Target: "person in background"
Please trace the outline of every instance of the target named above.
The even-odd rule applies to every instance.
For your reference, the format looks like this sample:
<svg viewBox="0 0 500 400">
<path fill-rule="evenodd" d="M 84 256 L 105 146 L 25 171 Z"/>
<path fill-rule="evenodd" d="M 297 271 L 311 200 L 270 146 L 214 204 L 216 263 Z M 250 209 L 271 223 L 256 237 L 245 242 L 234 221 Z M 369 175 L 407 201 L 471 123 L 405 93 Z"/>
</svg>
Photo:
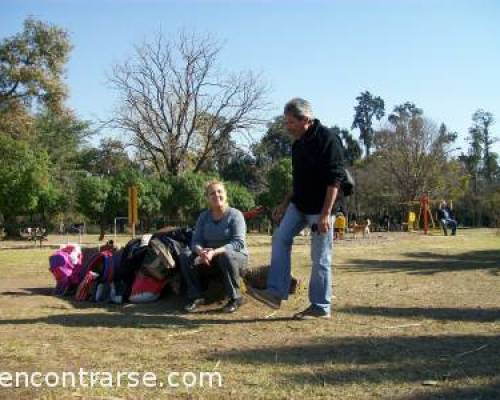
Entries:
<svg viewBox="0 0 500 400">
<path fill-rule="evenodd" d="M 448 234 L 447 228 L 450 227 L 451 229 L 451 235 L 456 235 L 457 226 L 458 224 L 450 207 L 448 207 L 447 202 L 443 200 L 440 204 L 438 211 L 438 219 L 439 219 L 445 235 L 446 237 Z"/>
<path fill-rule="evenodd" d="M 186 256 L 181 263 L 181 271 L 186 282 L 189 302 L 185 307 L 186 312 L 193 312 L 201 305 L 205 303 L 200 284 L 200 273 L 204 269 L 218 269 L 222 275 L 225 291 L 228 301 L 222 311 L 229 313 L 235 312 L 243 303 L 240 291 L 240 271 L 248 265 L 248 253 L 246 243 L 246 226 L 244 218 L 240 211 L 228 206 L 226 190 L 222 182 L 214 180 L 207 184 L 205 193 L 209 207 L 199 215 L 192 240 L 191 248 L 194 257 L 190 257 L 188 262 Z"/>
<path fill-rule="evenodd" d="M 339 211 L 336 215 L 335 222 L 335 230 L 334 239 L 339 240 L 343 240 L 346 227 L 346 219 L 343 213 L 344 212 Z"/>
</svg>

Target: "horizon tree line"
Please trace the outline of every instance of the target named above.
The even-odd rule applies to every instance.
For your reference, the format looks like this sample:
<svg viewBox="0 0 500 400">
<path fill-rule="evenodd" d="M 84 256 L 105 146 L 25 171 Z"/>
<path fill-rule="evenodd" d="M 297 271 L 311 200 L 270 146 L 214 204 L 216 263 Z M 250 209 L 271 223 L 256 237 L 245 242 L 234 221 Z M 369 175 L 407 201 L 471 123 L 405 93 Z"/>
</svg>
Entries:
<svg viewBox="0 0 500 400">
<path fill-rule="evenodd" d="M 291 139 L 286 133 L 281 115 L 267 121 L 263 116 L 268 108 L 267 88 L 260 77 L 251 71 L 222 73 L 217 61 L 223 47 L 209 36 L 202 37 L 181 32 L 178 37 L 170 40 L 159 34 L 150 42 L 134 48 L 130 58 L 113 66 L 110 82 L 120 95 L 116 108 L 107 125 L 123 131 L 123 140 L 104 138 L 97 147 L 90 144 L 89 139 L 100 135 L 95 123 L 79 120 L 65 104 L 68 91 L 63 79 L 72 46 L 68 34 L 64 29 L 30 18 L 25 21 L 23 31 L 0 42 L 0 149 L 4 155 L 0 168 L 0 212 L 5 226 L 15 225 L 18 216 L 38 216 L 46 223 L 56 225 L 55 221 L 68 216 L 96 221 L 103 227 L 109 224 L 110 215 L 121 214 L 126 207 L 123 191 L 127 184 L 138 183 L 143 193 L 142 212 L 150 225 L 160 215 L 189 220 L 203 204 L 202 179 L 217 177 L 231 183 L 230 193 L 236 205 L 245 208 L 261 205 L 272 207 L 278 201 L 277 196 L 291 181 Z M 332 127 L 345 143 L 345 163 L 353 170 L 357 183 L 355 195 L 347 201 L 357 215 L 403 214 L 423 191 L 434 197 L 455 200 L 465 223 L 476 225 L 494 225 L 499 223 L 500 196 L 498 155 L 492 151 L 495 119 L 492 113 L 478 108 L 472 116 L 468 151 L 457 157 L 452 155 L 458 134 L 449 131 L 445 124 L 438 125 L 426 117 L 424 111 L 411 102 L 396 105 L 382 125 L 381 120 L 386 116 L 385 101 L 365 90 L 356 99 L 351 130 L 336 126 Z M 247 149 L 241 148 L 239 144 L 265 125 L 265 134 Z M 359 141 L 352 133 L 352 129 L 359 129 Z M 375 120 L 381 124 L 381 128 L 374 128 Z"/>
</svg>

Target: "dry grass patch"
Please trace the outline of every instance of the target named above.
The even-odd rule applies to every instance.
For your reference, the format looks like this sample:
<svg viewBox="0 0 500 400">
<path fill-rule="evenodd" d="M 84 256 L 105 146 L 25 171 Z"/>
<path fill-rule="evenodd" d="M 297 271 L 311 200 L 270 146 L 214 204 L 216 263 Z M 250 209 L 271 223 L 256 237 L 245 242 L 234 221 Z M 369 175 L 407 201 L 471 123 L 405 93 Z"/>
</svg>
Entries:
<svg viewBox="0 0 500 400">
<path fill-rule="evenodd" d="M 344 241 L 335 247 L 335 311 L 330 321 L 293 321 L 289 316 L 307 305 L 307 290 L 301 290 L 276 313 L 250 300 L 234 315 L 222 315 L 218 310 L 222 304 L 211 304 L 204 313 L 186 315 L 181 312 L 182 299 L 169 297 L 155 304 L 121 306 L 85 304 L 51 296 L 52 279 L 47 269 L 50 249 L 0 250 L 0 371 L 89 371 L 152 371 L 165 382 L 168 372 L 221 372 L 223 387 L 164 388 L 0 388 L 0 398 L 131 398 L 241 398 L 436 399 L 496 399 L 500 390 L 499 372 L 500 347 L 499 331 L 500 239 L 493 230 L 462 230 L 457 237 L 425 236 L 414 234 L 373 235 L 370 240 Z M 298 238 L 294 251 L 294 273 L 307 280 L 310 271 L 308 238 Z M 269 260 L 270 237 L 250 236 L 250 248 L 253 265 L 263 264 Z"/>
</svg>

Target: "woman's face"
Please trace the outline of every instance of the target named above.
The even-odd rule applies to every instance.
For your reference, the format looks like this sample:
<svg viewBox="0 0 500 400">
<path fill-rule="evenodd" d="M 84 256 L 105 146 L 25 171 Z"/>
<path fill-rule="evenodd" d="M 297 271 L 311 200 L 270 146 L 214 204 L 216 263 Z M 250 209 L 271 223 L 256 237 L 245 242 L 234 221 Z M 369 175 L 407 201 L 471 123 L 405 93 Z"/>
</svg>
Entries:
<svg viewBox="0 0 500 400">
<path fill-rule="evenodd" d="M 208 201 L 211 209 L 224 207 L 226 204 L 226 199 L 227 197 L 226 192 L 223 186 L 219 184 L 214 184 L 214 185 L 209 186 L 207 196 L 208 194 Z"/>
</svg>

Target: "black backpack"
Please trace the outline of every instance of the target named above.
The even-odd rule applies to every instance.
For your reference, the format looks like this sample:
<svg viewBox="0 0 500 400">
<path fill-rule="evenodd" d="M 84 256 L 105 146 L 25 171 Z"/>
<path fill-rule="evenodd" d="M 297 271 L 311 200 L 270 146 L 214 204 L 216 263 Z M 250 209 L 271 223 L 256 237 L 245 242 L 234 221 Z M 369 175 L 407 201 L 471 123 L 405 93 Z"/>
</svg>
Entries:
<svg viewBox="0 0 500 400">
<path fill-rule="evenodd" d="M 345 176 L 341 182 L 341 189 L 343 193 L 344 197 L 350 196 L 354 191 L 355 183 L 355 182 L 350 172 L 347 168 L 344 168 L 344 172 Z"/>
<path fill-rule="evenodd" d="M 353 179 L 352 175 L 348 169 L 344 167 L 344 174 L 343 178 L 341 182 L 340 189 L 342 190 L 344 198 L 345 197 L 347 197 L 353 194 L 355 185 L 354 177 Z M 338 144 L 341 148 L 344 154 L 345 154 L 346 150 L 340 137 L 336 132 L 335 135 L 337 139 Z"/>
</svg>

